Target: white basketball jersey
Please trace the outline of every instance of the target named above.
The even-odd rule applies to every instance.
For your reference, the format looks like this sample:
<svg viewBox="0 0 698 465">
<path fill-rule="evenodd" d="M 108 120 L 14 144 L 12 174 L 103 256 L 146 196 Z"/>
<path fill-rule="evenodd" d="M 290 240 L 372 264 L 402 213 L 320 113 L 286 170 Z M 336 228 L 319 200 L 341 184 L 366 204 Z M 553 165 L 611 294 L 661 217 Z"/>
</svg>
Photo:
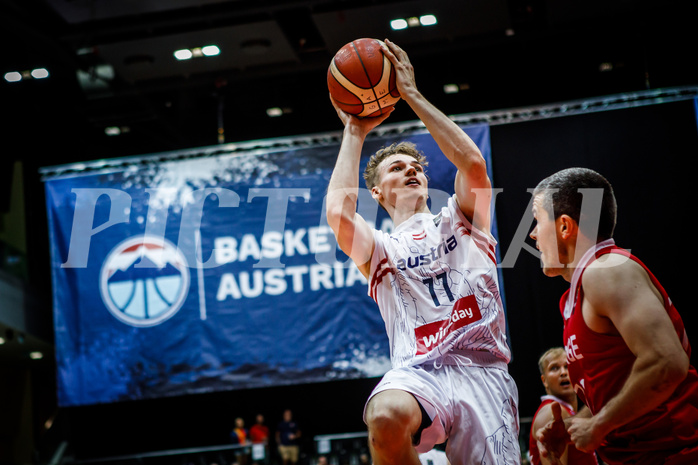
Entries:
<svg viewBox="0 0 698 465">
<path fill-rule="evenodd" d="M 438 360 L 448 353 L 485 351 L 508 363 L 510 359 L 510 351 L 506 341 L 505 320 L 498 283 L 495 249 L 496 241 L 491 235 L 475 229 L 458 208 L 455 198 L 451 197 L 438 215 L 421 213 L 400 224 L 391 235 L 378 230 L 374 231 L 375 248 L 372 257 L 368 293 L 377 302 L 384 320 L 390 344 L 391 361 L 394 368 Z"/>
</svg>

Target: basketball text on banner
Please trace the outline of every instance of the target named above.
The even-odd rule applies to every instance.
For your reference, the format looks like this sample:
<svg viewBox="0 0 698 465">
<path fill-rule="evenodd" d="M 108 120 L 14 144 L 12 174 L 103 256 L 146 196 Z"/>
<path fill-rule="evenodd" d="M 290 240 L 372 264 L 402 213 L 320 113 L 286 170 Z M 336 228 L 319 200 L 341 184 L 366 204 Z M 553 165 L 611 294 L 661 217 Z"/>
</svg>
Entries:
<svg viewBox="0 0 698 465">
<path fill-rule="evenodd" d="M 227 390 L 381 376 L 390 366 L 386 331 L 376 304 L 367 294 L 366 279 L 339 249 L 324 216 L 325 195 L 339 147 L 333 143 L 293 149 L 264 149 L 242 154 L 218 150 L 214 156 L 139 158 L 112 168 L 46 178 L 45 182 L 50 239 L 59 404 L 69 406 Z M 441 207 L 452 193 L 455 168 L 443 156 L 429 134 L 422 133 L 399 138 L 412 141 L 429 156 L 431 210 Z M 368 221 L 385 230 L 393 228 L 389 218 L 364 188 L 359 194 L 359 210 Z M 465 128 L 489 160 L 489 128 L 484 125 Z M 366 141 L 364 166 L 370 153 L 397 140 L 378 138 Z"/>
</svg>

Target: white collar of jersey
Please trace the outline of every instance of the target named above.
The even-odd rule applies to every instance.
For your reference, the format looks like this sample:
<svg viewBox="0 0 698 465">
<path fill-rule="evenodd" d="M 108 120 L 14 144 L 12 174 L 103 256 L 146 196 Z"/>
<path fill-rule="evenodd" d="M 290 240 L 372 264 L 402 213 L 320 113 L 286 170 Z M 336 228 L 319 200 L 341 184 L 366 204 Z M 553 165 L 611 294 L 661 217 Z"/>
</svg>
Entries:
<svg viewBox="0 0 698 465">
<path fill-rule="evenodd" d="M 409 225 L 419 224 L 427 220 L 431 220 L 434 216 L 431 212 L 424 212 L 422 213 L 416 213 L 412 216 L 397 226 L 394 230 L 394 232 L 398 232 L 403 229 L 412 227 Z"/>
<path fill-rule="evenodd" d="M 609 246 L 615 245 L 614 239 L 608 239 L 603 241 L 588 249 L 578 263 L 573 274 L 570 286 L 570 292 L 567 300 L 565 304 L 564 317 L 565 321 L 570 318 L 573 310 L 576 299 L 576 295 L 578 286 L 578 282 L 584 270 L 595 258 L 595 254 L 599 250 Z"/>
<path fill-rule="evenodd" d="M 574 412 L 574 409 L 571 404 L 568 403 L 552 395 L 545 395 L 541 397 L 541 401 L 550 400 L 552 400 L 558 403 L 567 408 L 568 411 Z"/>
</svg>

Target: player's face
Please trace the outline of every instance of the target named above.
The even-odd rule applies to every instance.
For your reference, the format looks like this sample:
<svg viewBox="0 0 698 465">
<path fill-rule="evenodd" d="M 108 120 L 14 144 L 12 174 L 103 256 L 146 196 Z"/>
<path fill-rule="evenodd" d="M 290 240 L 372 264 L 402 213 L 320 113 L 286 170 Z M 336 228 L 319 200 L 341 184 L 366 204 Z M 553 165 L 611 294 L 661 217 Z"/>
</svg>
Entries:
<svg viewBox="0 0 698 465">
<path fill-rule="evenodd" d="M 557 397 L 563 398 L 574 395 L 574 390 L 568 374 L 568 366 L 566 356 L 563 354 L 548 360 L 542 378 L 543 383 L 548 393 Z"/>
<path fill-rule="evenodd" d="M 561 252 L 557 235 L 557 223 L 548 210 L 542 205 L 541 194 L 534 198 L 532 211 L 535 221 L 535 225 L 529 236 L 536 241 L 536 246 L 540 253 L 540 258 L 543 271 L 546 276 L 557 276 L 561 274 L 564 267 L 561 263 Z"/>
<path fill-rule="evenodd" d="M 379 164 L 380 183 L 374 189 L 374 197 L 385 206 L 389 205 L 397 209 L 407 209 L 416 211 L 420 208 L 422 203 L 426 204 L 426 200 L 428 196 L 428 182 L 422 166 L 415 158 L 404 154 L 396 154 L 388 157 Z"/>
</svg>

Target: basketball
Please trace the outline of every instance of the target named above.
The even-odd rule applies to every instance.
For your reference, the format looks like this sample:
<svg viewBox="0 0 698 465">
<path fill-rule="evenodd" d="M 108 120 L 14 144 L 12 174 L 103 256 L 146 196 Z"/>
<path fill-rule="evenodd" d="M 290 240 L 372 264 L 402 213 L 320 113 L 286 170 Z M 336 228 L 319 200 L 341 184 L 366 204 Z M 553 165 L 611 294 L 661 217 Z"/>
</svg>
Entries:
<svg viewBox="0 0 698 465">
<path fill-rule="evenodd" d="M 327 81 L 330 94 L 339 108 L 348 113 L 360 117 L 373 117 L 378 116 L 397 103 L 400 98 L 396 85 L 395 71 L 390 61 L 383 53 L 381 49 L 382 42 L 376 39 L 368 38 L 360 38 L 345 45 L 336 53 L 330 64 L 327 75 Z"/>
</svg>

